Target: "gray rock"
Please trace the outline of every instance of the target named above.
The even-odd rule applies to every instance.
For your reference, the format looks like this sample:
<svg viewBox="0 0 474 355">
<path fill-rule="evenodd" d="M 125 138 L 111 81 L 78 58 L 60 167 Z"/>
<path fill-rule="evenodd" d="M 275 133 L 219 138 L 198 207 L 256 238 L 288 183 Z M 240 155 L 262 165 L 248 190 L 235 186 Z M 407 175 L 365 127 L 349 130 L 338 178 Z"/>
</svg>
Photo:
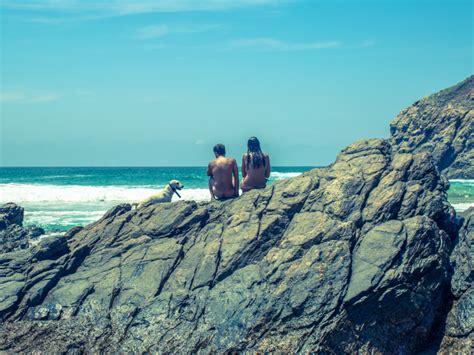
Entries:
<svg viewBox="0 0 474 355">
<path fill-rule="evenodd" d="M 6 203 L 0 207 L 0 230 L 6 229 L 10 225 L 16 224 L 17 225 L 22 226 L 24 215 L 24 209 L 14 203 Z"/>
<path fill-rule="evenodd" d="M 23 208 L 13 203 L 8 203 L 0 206 L 0 252 L 9 252 L 15 250 L 28 248 L 31 240 L 36 238 L 39 236 L 44 234 L 45 232 L 42 228 L 34 226 L 24 227 L 22 226 L 23 222 L 24 212 Z"/>
<path fill-rule="evenodd" d="M 450 352 L 467 353 L 471 352 L 474 338 L 474 289 L 473 285 L 474 275 L 473 261 L 474 251 L 474 208 L 470 208 L 461 215 L 464 219 L 464 223 L 455 241 L 455 245 L 451 257 L 451 263 L 454 271 L 451 282 L 451 288 L 453 296 L 452 306 L 448 314 L 440 348 L 442 352 Z"/>
<path fill-rule="evenodd" d="M 421 152 L 429 152 L 433 157 L 439 170 L 444 172 L 449 178 L 474 179 L 474 75 L 470 77 L 454 86 L 427 97 L 415 103 L 410 107 L 401 112 L 391 124 L 390 128 L 392 136 L 391 141 L 400 151 L 412 153 Z"/>
<path fill-rule="evenodd" d="M 66 236 L 49 236 L 41 239 L 38 244 L 34 246 L 32 252 L 34 257 L 37 261 L 44 260 L 53 260 L 69 252 Z"/>
<path fill-rule="evenodd" d="M 22 227 L 16 224 L 10 224 L 4 230 L 0 231 L 0 252 L 9 252 L 18 249 L 26 249 L 29 245 L 28 236 L 28 232 Z"/>
<path fill-rule="evenodd" d="M 217 352 L 236 351 L 327 352 L 334 353 L 349 352 L 414 353 L 429 341 L 439 319 L 445 317 L 451 291 L 450 255 L 459 223 L 446 197 L 447 184 L 426 154 L 404 154 L 393 152 L 389 141 L 374 139 L 355 143 L 344 150 L 330 167 L 311 171 L 223 203 L 181 201 L 132 210 L 129 205 L 118 205 L 96 223 L 70 232 L 67 238 L 34 248 L 0 254 L 0 350 L 11 352 L 43 351 L 48 352 Z"/>
<path fill-rule="evenodd" d="M 29 240 L 30 239 L 34 239 L 45 234 L 45 230 L 43 228 L 36 226 L 29 226 L 25 228 L 27 232 Z"/>
</svg>

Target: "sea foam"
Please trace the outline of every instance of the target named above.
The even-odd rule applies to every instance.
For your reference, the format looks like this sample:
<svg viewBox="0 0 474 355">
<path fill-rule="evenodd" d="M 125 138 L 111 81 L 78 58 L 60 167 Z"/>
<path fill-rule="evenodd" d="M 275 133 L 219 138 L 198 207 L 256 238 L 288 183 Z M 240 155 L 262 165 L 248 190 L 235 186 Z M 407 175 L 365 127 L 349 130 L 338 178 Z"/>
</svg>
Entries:
<svg viewBox="0 0 474 355">
<path fill-rule="evenodd" d="M 139 201 L 160 191 L 163 187 L 135 187 L 113 186 L 92 186 L 70 185 L 46 185 L 24 184 L 0 184 L 0 202 L 3 203 L 13 201 L 19 204 L 25 203 L 50 202 L 57 202 L 61 203 L 70 202 L 128 202 Z M 183 199 L 188 200 L 207 200 L 211 198 L 208 189 L 185 189 L 179 192 Z M 172 200 L 179 200 L 179 198 L 175 195 Z"/>
<path fill-rule="evenodd" d="M 13 201 L 20 204 L 24 203 L 49 202 L 132 202 L 141 200 L 155 194 L 163 188 L 163 186 L 101 186 L 79 185 L 28 184 L 7 183 L 5 184 L 0 184 L 0 203 Z M 179 192 L 183 199 L 201 201 L 210 199 L 210 195 L 207 188 L 198 188 L 186 189 Z M 301 174 L 300 172 L 271 172 L 271 179 L 276 180 L 280 180 L 297 176 Z M 179 200 L 178 196 L 174 195 L 173 200 Z"/>
<path fill-rule="evenodd" d="M 271 172 L 270 177 L 271 178 L 275 178 L 273 179 L 278 180 L 295 177 L 301 175 L 301 172 Z"/>
<path fill-rule="evenodd" d="M 466 203 L 453 203 L 452 205 L 454 208 L 456 212 L 462 212 L 470 208 L 470 207 L 474 207 L 474 202 Z"/>
<path fill-rule="evenodd" d="M 474 179 L 451 179 L 449 180 L 452 184 L 452 182 L 457 183 L 461 183 L 469 185 L 473 185 L 474 187 Z"/>
</svg>

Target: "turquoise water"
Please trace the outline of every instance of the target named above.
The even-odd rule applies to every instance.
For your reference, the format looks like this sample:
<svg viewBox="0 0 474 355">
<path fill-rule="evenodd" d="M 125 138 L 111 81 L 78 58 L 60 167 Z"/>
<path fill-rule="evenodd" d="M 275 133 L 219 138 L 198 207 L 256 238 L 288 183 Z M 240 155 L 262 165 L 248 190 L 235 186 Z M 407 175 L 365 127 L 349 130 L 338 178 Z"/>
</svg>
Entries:
<svg viewBox="0 0 474 355">
<path fill-rule="evenodd" d="M 471 206 L 474 206 L 474 180 L 450 180 L 450 187 L 448 191 L 448 196 L 450 203 L 454 206 L 456 210 L 461 211 L 465 210 Z"/>
<path fill-rule="evenodd" d="M 207 187 L 206 167 L 144 167 L 122 168 L 99 168 L 75 167 L 73 168 L 0 168 L 0 203 L 13 201 L 25 207 L 25 225 L 32 224 L 40 225 L 48 231 L 63 231 L 77 225 L 85 225 L 98 219 L 111 207 L 119 203 L 139 201 L 155 193 L 172 179 L 179 179 L 186 187 L 181 193 L 183 199 L 194 200 L 209 200 L 210 196 Z M 453 180 L 448 194 L 450 201 L 459 212 L 474 204 L 474 180 Z M 303 172 L 311 169 L 311 167 L 273 167 L 270 182 L 296 176 Z M 174 200 L 179 199 L 175 195 Z"/>
<path fill-rule="evenodd" d="M 65 185 L 100 186 L 162 186 L 167 183 L 172 177 L 180 180 L 191 188 L 197 188 L 206 186 L 207 182 L 206 171 L 206 167 L 145 167 L 141 168 L 133 167 L 118 168 L 102 167 L 97 168 L 79 167 L 72 167 L 60 168 L 49 167 L 45 168 L 1 168 L 0 183 L 38 184 Z M 282 168 L 284 172 L 287 168 Z"/>
</svg>

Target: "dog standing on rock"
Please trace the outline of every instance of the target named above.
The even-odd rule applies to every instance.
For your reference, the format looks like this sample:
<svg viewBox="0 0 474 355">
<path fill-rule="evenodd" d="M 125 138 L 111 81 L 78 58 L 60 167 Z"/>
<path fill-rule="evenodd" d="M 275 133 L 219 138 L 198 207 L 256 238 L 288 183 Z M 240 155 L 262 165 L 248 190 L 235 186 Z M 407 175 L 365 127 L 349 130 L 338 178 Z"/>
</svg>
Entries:
<svg viewBox="0 0 474 355">
<path fill-rule="evenodd" d="M 137 209 L 142 207 L 159 203 L 171 202 L 173 195 L 176 193 L 178 197 L 181 197 L 177 191 L 184 189 L 184 185 L 182 185 L 180 181 L 176 180 L 171 180 L 161 191 L 156 194 L 149 197 L 139 202 L 132 203 L 132 208 L 134 205 Z"/>
</svg>

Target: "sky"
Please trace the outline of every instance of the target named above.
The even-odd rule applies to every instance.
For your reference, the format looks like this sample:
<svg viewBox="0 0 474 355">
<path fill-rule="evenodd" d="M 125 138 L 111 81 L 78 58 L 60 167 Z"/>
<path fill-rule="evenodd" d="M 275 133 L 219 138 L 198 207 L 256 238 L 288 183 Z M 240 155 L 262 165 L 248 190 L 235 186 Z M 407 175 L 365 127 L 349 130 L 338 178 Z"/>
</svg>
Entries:
<svg viewBox="0 0 474 355">
<path fill-rule="evenodd" d="M 225 143 L 229 155 L 240 160 L 250 136 L 257 136 L 275 166 L 322 166 L 333 162 L 339 151 L 358 139 L 389 136 L 389 122 L 401 111 L 418 99 L 457 83 L 473 73 L 473 21 L 472 2 L 461 0 L 187 0 L 111 0 L 107 1 L 67 0 L 0 0 L 0 106 L 0 166 L 203 166 L 213 157 L 212 148 L 215 143 Z"/>
</svg>

